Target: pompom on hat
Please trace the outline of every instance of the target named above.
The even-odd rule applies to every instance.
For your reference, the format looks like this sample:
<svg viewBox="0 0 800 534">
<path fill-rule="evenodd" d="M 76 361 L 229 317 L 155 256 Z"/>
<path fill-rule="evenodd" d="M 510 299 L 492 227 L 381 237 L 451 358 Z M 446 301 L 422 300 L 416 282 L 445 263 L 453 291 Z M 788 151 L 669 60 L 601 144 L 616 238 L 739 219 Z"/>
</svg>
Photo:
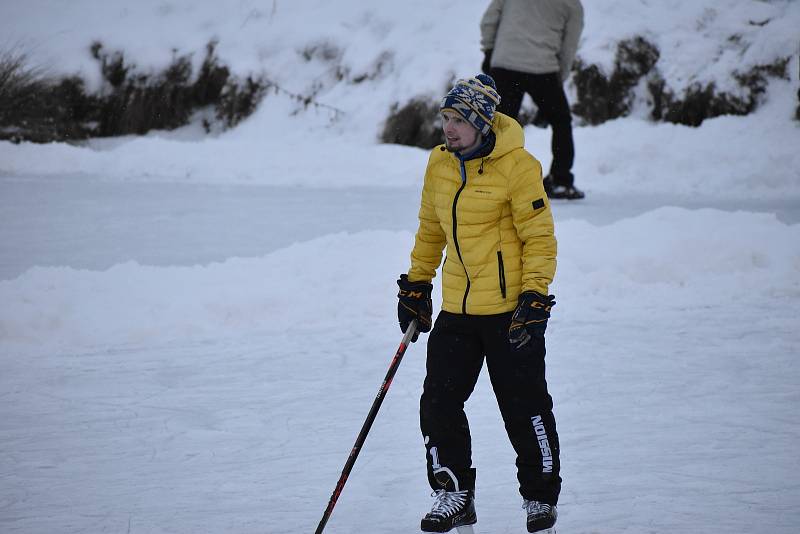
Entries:
<svg viewBox="0 0 800 534">
<path fill-rule="evenodd" d="M 452 110 L 460 115 L 484 135 L 489 134 L 496 107 L 500 102 L 500 97 L 497 91 L 495 82 L 491 77 L 485 74 L 479 74 L 474 77 L 458 80 L 442 101 L 440 110 Z"/>
</svg>

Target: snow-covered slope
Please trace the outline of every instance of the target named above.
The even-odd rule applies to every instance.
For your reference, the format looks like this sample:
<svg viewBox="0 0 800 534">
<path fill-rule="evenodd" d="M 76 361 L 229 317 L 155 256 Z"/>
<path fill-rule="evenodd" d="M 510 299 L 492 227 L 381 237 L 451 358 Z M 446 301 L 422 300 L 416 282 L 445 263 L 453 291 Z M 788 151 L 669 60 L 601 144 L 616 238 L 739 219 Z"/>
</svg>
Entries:
<svg viewBox="0 0 800 534">
<path fill-rule="evenodd" d="M 209 41 L 216 40 L 218 57 L 237 74 L 260 73 L 292 93 L 310 95 L 325 107 L 305 107 L 283 93 L 268 93 L 257 112 L 236 129 L 218 136 L 205 136 L 198 124 L 173 133 L 90 143 L 89 148 L 58 144 L 45 146 L 0 144 L 0 173 L 19 175 L 89 174 L 124 180 L 348 186 L 352 185 L 407 186 L 417 183 L 424 153 L 410 148 L 374 146 L 391 105 L 419 95 L 440 96 L 452 78 L 476 73 L 480 62 L 478 21 L 485 2 L 470 1 L 452 10 L 448 2 L 414 1 L 400 3 L 326 2 L 312 0 L 233 3 L 168 1 L 129 3 L 81 1 L 67 3 L 38 0 L 6 3 L 0 6 L 0 24 L 8 40 L 30 53 L 32 60 L 56 73 L 78 73 L 101 90 L 99 68 L 87 49 L 97 39 L 109 50 L 120 50 L 140 71 L 163 68 L 175 54 L 193 53 L 198 64 Z M 799 82 L 796 76 L 790 81 L 773 79 L 765 103 L 750 121 L 721 117 L 699 130 L 642 120 L 608 124 L 605 129 L 581 128 L 576 131 L 578 180 L 590 191 L 685 192 L 691 194 L 779 196 L 800 191 L 797 121 L 791 121 Z M 731 74 L 793 54 L 789 72 L 800 71 L 791 20 L 800 20 L 800 3 L 783 1 L 695 1 L 647 2 L 620 0 L 612 2 L 586 2 L 586 25 L 579 52 L 585 61 L 611 68 L 618 40 L 641 34 L 660 46 L 659 71 L 676 90 L 695 82 L 714 82 L 722 88 L 731 88 Z M 528 127 L 527 146 L 546 166 L 549 162 L 549 133 Z M 652 179 L 654 169 L 671 169 L 669 181 Z M 360 147 L 370 155 L 354 160 L 350 154 Z M 700 164 L 709 171 L 703 174 L 687 172 Z M 316 157 L 297 157 L 313 151 Z"/>
<path fill-rule="evenodd" d="M 5 41 L 29 51 L 36 62 L 56 73 L 78 73 L 99 89 L 101 79 L 98 66 L 89 53 L 91 42 L 100 41 L 106 49 L 122 51 L 141 70 L 165 68 L 175 54 L 193 53 L 198 67 L 207 43 L 215 39 L 221 60 L 239 74 L 263 72 L 287 89 L 300 93 L 316 92 L 319 100 L 352 114 L 362 124 L 383 116 L 392 102 L 427 93 L 438 95 L 452 77 L 478 70 L 482 58 L 478 22 L 487 2 L 476 0 L 461 2 L 456 9 L 446 0 L 410 0 L 402 2 L 348 0 L 333 3 L 321 0 L 212 2 L 195 2 L 187 0 L 147 0 L 135 3 L 123 2 L 32 0 L 25 2 L 4 2 L 0 8 L 0 21 Z M 800 5 L 790 0 L 674 0 L 655 2 L 638 0 L 584 1 L 586 24 L 578 55 L 585 61 L 611 70 L 618 41 L 640 35 L 655 43 L 661 52 L 659 66 L 669 86 L 678 91 L 693 82 L 714 82 L 723 88 L 733 89 L 731 74 L 787 56 L 797 56 L 796 29 L 800 16 Z M 356 82 L 364 74 L 373 79 Z"/>
</svg>

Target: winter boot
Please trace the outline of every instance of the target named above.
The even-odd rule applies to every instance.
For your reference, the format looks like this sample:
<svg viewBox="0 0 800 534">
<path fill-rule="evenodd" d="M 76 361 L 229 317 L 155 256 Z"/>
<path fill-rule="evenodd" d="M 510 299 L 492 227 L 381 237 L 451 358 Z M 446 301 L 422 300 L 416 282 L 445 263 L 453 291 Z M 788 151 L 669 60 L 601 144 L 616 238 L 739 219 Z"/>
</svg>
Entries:
<svg viewBox="0 0 800 534">
<path fill-rule="evenodd" d="M 570 200 L 583 199 L 585 196 L 584 192 L 578 189 L 573 185 L 553 185 L 548 197 L 552 199 L 565 199 Z"/>
<path fill-rule="evenodd" d="M 544 503 L 538 501 L 525 499 L 523 505 L 527 513 L 527 528 L 528 532 L 540 532 L 550 534 L 555 534 L 555 529 L 553 528 L 557 518 L 557 506 Z"/>
<path fill-rule="evenodd" d="M 571 173 L 566 176 L 553 177 L 550 173 L 544 178 L 543 183 L 545 191 L 550 199 L 566 199 L 570 200 L 581 199 L 585 197 L 584 192 L 575 187 L 573 183 L 574 178 Z"/>
<path fill-rule="evenodd" d="M 421 521 L 421 531 L 426 532 L 447 532 L 454 528 L 474 524 L 477 520 L 474 504 L 474 490 L 450 491 L 439 489 L 433 493 L 435 500 L 431 511 Z"/>
</svg>

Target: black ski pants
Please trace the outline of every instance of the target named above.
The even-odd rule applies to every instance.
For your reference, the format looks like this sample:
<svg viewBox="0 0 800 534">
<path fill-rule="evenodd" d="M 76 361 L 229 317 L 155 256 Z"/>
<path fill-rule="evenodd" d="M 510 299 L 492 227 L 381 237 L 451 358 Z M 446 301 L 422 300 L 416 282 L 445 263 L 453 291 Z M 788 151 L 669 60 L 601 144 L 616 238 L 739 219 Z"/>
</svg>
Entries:
<svg viewBox="0 0 800 534">
<path fill-rule="evenodd" d="M 550 169 L 550 174 L 555 184 L 569 186 L 573 185 L 574 177 L 571 171 L 573 166 L 575 154 L 573 137 L 571 112 L 559 73 L 533 74 L 493 67 L 491 74 L 495 81 L 501 101 L 496 110 L 517 119 L 525 92 L 529 94 L 544 118 L 552 128 L 551 149 L 553 158 Z"/>
<path fill-rule="evenodd" d="M 485 358 L 490 379 L 510 441 L 517 454 L 516 463 L 521 496 L 556 505 L 561 486 L 558 437 L 552 409 L 553 401 L 548 392 L 545 377 L 545 340 L 535 340 L 529 350 L 517 352 L 511 350 L 507 335 L 512 313 L 484 316 L 455 314 L 443 311 L 438 316 L 428 341 L 426 375 L 420 405 L 421 428 L 427 453 L 428 478 L 432 489 L 440 489 L 449 476 L 458 479 L 459 489 L 475 489 L 475 474 L 471 459 L 471 437 L 464 406 L 475 386 Z"/>
</svg>

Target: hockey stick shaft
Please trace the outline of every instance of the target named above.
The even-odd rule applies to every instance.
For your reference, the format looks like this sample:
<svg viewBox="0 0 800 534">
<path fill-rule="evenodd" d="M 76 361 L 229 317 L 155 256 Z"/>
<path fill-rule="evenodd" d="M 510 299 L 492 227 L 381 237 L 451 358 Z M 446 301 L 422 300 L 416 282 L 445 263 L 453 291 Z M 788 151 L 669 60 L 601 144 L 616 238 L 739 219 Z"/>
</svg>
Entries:
<svg viewBox="0 0 800 534">
<path fill-rule="evenodd" d="M 416 319 L 411 321 L 393 358 L 383 382 L 374 401 L 367 417 L 359 433 L 324 513 L 315 532 L 317 534 L 322 533 L 343 489 L 363 445 L 385 397 L 402 359 L 417 329 Z"/>
</svg>

